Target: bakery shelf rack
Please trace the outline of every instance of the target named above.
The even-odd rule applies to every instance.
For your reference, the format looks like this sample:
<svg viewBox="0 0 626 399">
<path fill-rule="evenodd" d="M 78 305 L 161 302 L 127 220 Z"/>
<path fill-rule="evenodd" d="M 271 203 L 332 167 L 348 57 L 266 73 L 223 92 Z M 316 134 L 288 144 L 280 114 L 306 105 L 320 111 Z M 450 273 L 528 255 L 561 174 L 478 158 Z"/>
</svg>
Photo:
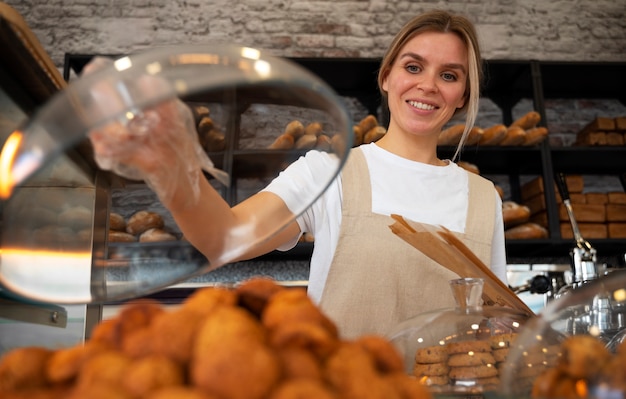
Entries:
<svg viewBox="0 0 626 399">
<path fill-rule="evenodd" d="M 502 123 L 508 125 L 514 120 L 513 109 L 521 99 L 532 99 L 533 106 L 542 116 L 542 125 L 546 126 L 546 101 L 554 98 L 605 99 L 616 99 L 626 104 L 626 62 L 553 62 L 530 60 L 486 60 L 485 65 L 485 77 L 482 93 L 499 107 L 502 113 Z M 519 198 L 520 175 L 541 175 L 546 185 L 554 183 L 554 173 L 619 175 L 623 185 L 626 168 L 626 147 L 551 147 L 546 141 L 536 147 L 466 147 L 461 154 L 461 160 L 477 164 L 484 175 L 496 174 L 508 176 L 513 201 Z M 330 85 L 341 96 L 356 98 L 371 113 L 377 115 L 384 124 L 388 115 L 377 87 L 376 78 L 380 59 L 349 59 L 293 58 L 292 60 L 316 74 Z M 568 252 L 574 242 L 560 237 L 557 200 L 552 190 L 545 190 L 550 238 L 543 240 L 519 240 L 506 242 L 507 255 L 516 259 L 568 259 Z M 226 151 L 209 155 L 217 165 L 226 167 L 226 171 L 238 178 L 254 177 L 276 170 L 273 165 L 284 160 L 280 152 L 263 150 L 236 150 L 231 146 Z M 626 239 L 602 239 L 593 242 L 599 253 L 623 258 L 626 248 Z M 95 54 L 66 54 L 64 76 L 68 80 L 72 72 L 78 74 Z M 304 243 L 289 253 L 269 253 L 264 259 L 294 259 L 309 258 L 312 244 Z M 454 148 L 441 147 L 440 156 L 451 156 Z M 225 197 L 232 202 L 236 201 L 236 194 L 229 192 Z M 236 157 L 238 168 L 229 171 Z"/>
</svg>

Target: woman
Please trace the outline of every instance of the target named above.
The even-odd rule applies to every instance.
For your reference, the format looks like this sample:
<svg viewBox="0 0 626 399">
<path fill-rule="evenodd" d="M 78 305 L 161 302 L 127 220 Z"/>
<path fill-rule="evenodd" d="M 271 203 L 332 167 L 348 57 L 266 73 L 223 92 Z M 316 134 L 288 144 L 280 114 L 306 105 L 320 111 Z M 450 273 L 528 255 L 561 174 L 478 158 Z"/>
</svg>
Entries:
<svg viewBox="0 0 626 399">
<path fill-rule="evenodd" d="M 465 114 L 466 127 L 458 153 L 476 117 L 481 73 L 481 59 L 474 26 L 465 18 L 442 11 L 432 11 L 414 18 L 398 33 L 382 61 L 378 79 L 379 87 L 389 106 L 390 122 L 385 136 L 377 142 L 353 149 L 340 175 L 307 211 L 273 237 L 239 258 L 251 258 L 278 248 L 284 250 L 293 247 L 304 232 L 313 234 L 315 242 L 310 269 L 309 294 L 337 324 L 345 337 L 353 337 L 368 333 L 384 334 L 399 321 L 425 311 L 454 305 L 448 282 L 458 276 L 431 260 L 390 232 L 391 214 L 398 214 L 412 221 L 447 227 L 466 243 L 502 280 L 506 279 L 503 225 L 500 199 L 492 183 L 459 167 L 454 162 L 437 158 L 437 139 L 444 126 L 454 117 Z M 289 207 L 302 197 L 301 177 L 323 168 L 335 168 L 337 160 L 323 152 L 312 151 L 289 167 L 264 190 L 231 208 L 201 176 L 199 165 L 171 170 L 171 165 L 161 166 L 160 162 L 138 161 L 135 154 L 118 156 L 116 160 L 137 166 L 174 217 L 187 239 L 211 260 L 228 250 L 230 232 L 253 239 L 274 228 L 272 221 L 293 217 Z M 105 135 L 97 132 L 91 135 L 97 154 L 112 154 Z M 157 159 L 169 159 L 165 154 Z M 176 111 L 163 109 L 164 113 Z"/>
</svg>

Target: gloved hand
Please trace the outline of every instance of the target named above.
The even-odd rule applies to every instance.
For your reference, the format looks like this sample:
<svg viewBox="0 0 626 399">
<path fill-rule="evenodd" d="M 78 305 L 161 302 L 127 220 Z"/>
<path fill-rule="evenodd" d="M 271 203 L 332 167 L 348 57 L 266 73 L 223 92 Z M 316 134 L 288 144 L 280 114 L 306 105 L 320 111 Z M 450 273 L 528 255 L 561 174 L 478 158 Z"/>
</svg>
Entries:
<svg viewBox="0 0 626 399">
<path fill-rule="evenodd" d="M 185 187 L 185 191 L 193 193 L 188 199 L 192 204 L 199 200 L 199 181 L 203 177 L 203 169 L 225 185 L 229 185 L 229 176 L 223 171 L 216 168 L 199 143 L 193 116 L 189 107 L 173 95 L 171 99 L 165 100 L 147 109 L 143 109 L 95 128 L 88 134 L 94 149 L 96 162 L 103 169 L 133 180 L 143 180 L 159 197 L 163 203 L 167 203 L 179 187 Z M 91 95 L 93 106 L 114 109 L 123 109 L 125 103 L 124 90 L 107 82 L 94 85 Z M 145 75 L 138 78 L 133 84 L 133 90 L 140 90 L 144 98 L 151 93 L 164 93 L 169 83 L 158 77 Z M 98 57 L 85 67 L 85 74 L 89 74 L 113 64 L 113 60 Z"/>
</svg>

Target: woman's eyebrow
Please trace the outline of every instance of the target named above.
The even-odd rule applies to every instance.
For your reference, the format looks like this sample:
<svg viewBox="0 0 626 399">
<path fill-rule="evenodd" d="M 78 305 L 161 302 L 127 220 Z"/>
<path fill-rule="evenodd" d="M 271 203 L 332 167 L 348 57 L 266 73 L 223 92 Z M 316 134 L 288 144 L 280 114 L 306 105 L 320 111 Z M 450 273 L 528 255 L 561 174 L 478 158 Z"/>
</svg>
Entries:
<svg viewBox="0 0 626 399">
<path fill-rule="evenodd" d="M 405 58 L 409 58 L 422 62 L 426 62 L 426 59 L 420 55 L 416 53 L 410 52 L 408 52 L 403 54 L 399 57 L 402 59 Z M 446 63 L 442 65 L 447 68 L 452 69 L 460 70 L 464 73 L 466 73 L 466 68 L 463 64 L 455 63 Z"/>
</svg>

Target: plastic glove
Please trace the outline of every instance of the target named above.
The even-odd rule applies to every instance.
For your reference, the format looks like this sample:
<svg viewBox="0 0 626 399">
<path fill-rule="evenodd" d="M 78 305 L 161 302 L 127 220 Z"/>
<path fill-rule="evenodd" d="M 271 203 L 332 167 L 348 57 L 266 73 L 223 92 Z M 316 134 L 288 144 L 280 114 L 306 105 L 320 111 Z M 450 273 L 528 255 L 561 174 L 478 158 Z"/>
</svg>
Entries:
<svg viewBox="0 0 626 399">
<path fill-rule="evenodd" d="M 229 186 L 229 177 L 227 173 L 216 168 L 199 143 L 193 116 L 189 107 L 173 95 L 172 98 L 133 114 L 128 114 L 119 120 L 109 122 L 92 130 L 89 135 L 94 150 L 96 163 L 103 169 L 133 180 L 144 180 L 164 203 L 168 203 L 179 187 L 190 188 L 192 195 L 187 200 L 193 204 L 199 200 L 199 180 L 203 178 L 202 169 L 224 184 Z M 109 83 L 104 82 L 92 88 L 93 106 L 115 109 L 119 109 L 125 104 L 124 91 Z M 168 83 L 156 76 L 142 76 L 134 83 L 133 90 L 142 90 L 144 94 L 163 93 Z M 110 66 L 114 61 L 99 57 L 85 67 L 85 74 Z"/>
</svg>

